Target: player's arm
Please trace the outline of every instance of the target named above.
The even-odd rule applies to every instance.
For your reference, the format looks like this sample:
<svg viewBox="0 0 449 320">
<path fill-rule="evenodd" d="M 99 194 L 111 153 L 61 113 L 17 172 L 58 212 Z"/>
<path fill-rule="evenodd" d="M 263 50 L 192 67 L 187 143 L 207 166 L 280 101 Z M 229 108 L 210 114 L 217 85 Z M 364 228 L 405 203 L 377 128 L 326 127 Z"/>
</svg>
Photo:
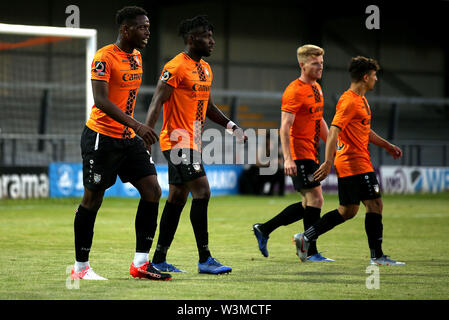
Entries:
<svg viewBox="0 0 449 320">
<path fill-rule="evenodd" d="M 124 112 L 117 106 L 108 98 L 109 91 L 109 87 L 108 82 L 100 80 L 91 79 L 94 100 L 95 106 L 101 110 L 114 120 L 134 130 L 136 134 L 142 138 L 146 144 L 152 144 L 158 140 L 158 136 L 156 134 L 152 129 L 138 121 Z"/>
<path fill-rule="evenodd" d="M 383 148 L 395 159 L 402 157 L 402 150 L 398 147 L 396 145 L 392 144 L 386 140 L 381 137 L 371 129 L 370 132 L 369 139 L 370 143 L 374 143 L 373 144 Z"/>
<path fill-rule="evenodd" d="M 172 93 L 174 88 L 168 84 L 167 84 L 161 80 L 159 80 L 154 93 L 148 110 L 146 119 L 146 123 L 149 127 L 154 128 L 158 119 L 164 103 L 169 99 Z"/>
<path fill-rule="evenodd" d="M 232 121 L 225 116 L 222 112 L 214 103 L 211 94 L 209 94 L 208 107 L 207 105 L 206 117 L 227 129 L 232 131 L 233 135 L 234 135 L 241 141 L 247 142 L 248 137 L 243 134 L 243 130 L 237 125 Z"/>
<path fill-rule="evenodd" d="M 314 179 L 317 181 L 321 181 L 325 179 L 329 175 L 334 160 L 334 156 L 336 151 L 336 147 L 338 138 L 338 134 L 340 133 L 341 129 L 335 125 L 331 125 L 327 138 L 325 150 L 325 161 L 321 164 L 319 168 L 314 174 Z"/>
<path fill-rule="evenodd" d="M 329 131 L 328 125 L 327 124 L 323 117 L 321 120 L 320 127 L 320 136 L 322 140 L 326 143 Z"/>
<path fill-rule="evenodd" d="M 292 126 L 295 119 L 295 114 L 290 113 L 283 110 L 281 114 L 281 118 L 280 137 L 284 160 L 284 171 L 286 175 L 293 176 L 297 176 L 297 168 L 295 163 L 292 157 L 290 149 L 290 130 Z"/>
</svg>

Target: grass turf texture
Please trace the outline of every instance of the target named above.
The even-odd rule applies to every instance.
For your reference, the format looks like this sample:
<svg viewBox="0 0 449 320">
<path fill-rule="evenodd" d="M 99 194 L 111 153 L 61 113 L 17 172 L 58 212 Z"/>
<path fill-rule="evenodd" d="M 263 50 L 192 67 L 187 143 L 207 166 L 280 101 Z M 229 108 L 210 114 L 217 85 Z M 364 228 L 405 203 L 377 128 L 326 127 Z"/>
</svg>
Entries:
<svg viewBox="0 0 449 320">
<path fill-rule="evenodd" d="M 174 274 L 171 281 L 160 282 L 134 279 L 128 273 L 135 249 L 134 218 L 138 200 L 106 198 L 97 217 L 93 246 L 90 257 L 91 265 L 98 274 L 107 277 L 110 281 L 81 281 L 78 290 L 66 288 L 67 268 L 74 263 L 73 217 L 80 199 L 4 200 L 0 201 L 0 299 L 52 299 L 65 300 L 89 299 L 214 300 L 247 300 L 360 299 L 446 299 L 449 295 L 449 255 L 448 251 L 449 209 L 449 194 L 384 196 L 384 239 L 383 244 L 384 252 L 393 258 L 408 263 L 405 267 L 379 267 L 380 289 L 367 289 L 366 284 L 369 253 L 364 227 L 364 207 L 362 206 L 357 216 L 319 238 L 318 249 L 326 256 L 337 260 L 332 263 L 300 262 L 295 253 L 295 247 L 291 241 L 292 235 L 303 230 L 303 221 L 275 230 L 268 241 L 269 258 L 264 258 L 260 253 L 251 228 L 254 223 L 265 222 L 291 203 L 298 201 L 298 194 L 279 197 L 228 196 L 211 198 L 209 209 L 209 234 L 211 254 L 224 264 L 233 267 L 233 273 L 226 275 L 204 275 L 197 272 L 198 257 L 192 228 L 189 220 L 190 200 L 184 209 L 175 239 L 168 254 L 168 262 L 189 273 Z M 336 195 L 325 195 L 324 213 L 335 208 L 338 202 Z M 165 202 L 162 198 L 160 205 L 159 219 Z M 151 259 L 157 238 L 150 253 Z"/>
</svg>

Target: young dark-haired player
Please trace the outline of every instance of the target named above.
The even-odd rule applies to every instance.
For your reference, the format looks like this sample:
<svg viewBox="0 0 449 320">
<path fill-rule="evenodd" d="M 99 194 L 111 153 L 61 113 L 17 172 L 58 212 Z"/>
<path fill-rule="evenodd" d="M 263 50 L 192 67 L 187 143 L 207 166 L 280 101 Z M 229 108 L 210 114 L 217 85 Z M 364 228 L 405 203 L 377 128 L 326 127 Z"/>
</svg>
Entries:
<svg viewBox="0 0 449 320">
<path fill-rule="evenodd" d="M 82 134 L 81 143 L 83 171 L 84 194 L 75 216 L 74 225 L 76 261 L 71 275 L 71 279 L 98 280 L 108 280 L 94 272 L 89 263 L 89 255 L 92 243 L 96 216 L 103 200 L 105 190 L 114 184 L 118 174 L 122 181 L 132 183 L 137 189 L 141 196 L 135 220 L 136 244 L 136 253 L 130 268 L 130 274 L 134 277 L 156 280 L 169 280 L 171 275 L 158 272 L 150 263 L 148 257 L 157 225 L 158 208 L 161 192 L 156 176 L 156 171 L 150 154 L 143 144 L 150 145 L 157 141 L 158 137 L 152 128 L 135 120 L 133 116 L 137 93 L 142 80 L 142 57 L 138 49 L 144 48 L 148 42 L 150 22 L 144 9 L 137 7 L 125 7 L 117 12 L 116 19 L 120 27 L 117 41 L 98 50 L 93 59 L 91 73 L 93 93 L 95 104 Z"/>
<path fill-rule="evenodd" d="M 320 214 L 323 201 L 322 191 L 320 182 L 313 179 L 313 173 L 318 169 L 319 158 L 319 139 L 326 141 L 328 130 L 327 124 L 323 118 L 323 111 L 324 101 L 321 87 L 317 81 L 322 78 L 324 50 L 317 46 L 308 44 L 297 48 L 297 57 L 301 71 L 301 76 L 289 84 L 283 95 L 281 108 L 282 112 L 280 133 L 284 158 L 284 168 L 285 174 L 291 176 L 296 190 L 301 193 L 302 201 L 289 206 L 277 215 L 264 223 L 253 225 L 253 231 L 258 241 L 259 249 L 264 256 L 268 257 L 267 243 L 269 238 L 269 234 L 282 225 L 288 225 L 303 218 L 304 231 L 320 218 Z M 308 261 L 335 261 L 321 255 L 317 250 L 316 241 L 312 241 L 308 254 Z"/>
<path fill-rule="evenodd" d="M 199 257 L 198 269 L 200 273 L 218 274 L 231 272 L 232 268 L 221 264 L 211 256 L 208 245 L 208 225 L 207 212 L 210 195 L 210 187 L 201 160 L 201 137 L 203 125 L 206 116 L 213 121 L 234 132 L 241 139 L 245 139 L 241 129 L 226 117 L 222 113 L 213 102 L 210 92 L 213 76 L 210 65 L 201 58 L 210 56 L 215 42 L 213 38 L 213 27 L 203 15 L 182 21 L 179 28 L 179 33 L 184 39 L 185 49 L 165 65 L 149 108 L 147 119 L 147 125 L 154 128 L 163 107 L 163 125 L 160 135 L 160 145 L 164 155 L 168 161 L 169 179 L 169 195 L 161 217 L 158 243 L 153 258 L 154 266 L 161 271 L 183 272 L 174 266 L 166 262 L 166 256 L 175 234 L 181 214 L 190 192 L 193 198 L 190 213 L 190 218 L 196 240 Z"/>
<path fill-rule="evenodd" d="M 366 206 L 365 226 L 371 258 L 369 263 L 380 265 L 404 265 L 405 263 L 393 260 L 383 253 L 382 248 L 383 230 L 382 217 L 383 205 L 377 179 L 371 163 L 368 147 L 370 142 L 383 148 L 395 159 L 402 157 L 402 150 L 379 136 L 371 128 L 371 111 L 364 93 L 373 89 L 377 80 L 378 63 L 373 59 L 358 56 L 352 59 L 349 66 L 349 71 L 351 78 L 350 88 L 341 96 L 336 107 L 336 113 L 333 119 L 326 144 L 325 161 L 314 174 L 315 179 L 320 182 L 329 174 L 333 161 L 338 177 L 338 190 L 340 206 L 336 209 L 327 213 L 303 233 L 294 234 L 298 257 L 305 262 L 310 242 L 327 231 L 353 217 L 357 214 L 361 202 Z"/>
</svg>

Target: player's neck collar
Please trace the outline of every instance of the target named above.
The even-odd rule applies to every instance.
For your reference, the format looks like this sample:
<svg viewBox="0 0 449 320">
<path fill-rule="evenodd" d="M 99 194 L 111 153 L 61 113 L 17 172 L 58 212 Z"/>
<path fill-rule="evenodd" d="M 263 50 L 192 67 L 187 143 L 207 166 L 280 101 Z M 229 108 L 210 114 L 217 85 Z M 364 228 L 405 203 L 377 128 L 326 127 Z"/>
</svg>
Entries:
<svg viewBox="0 0 449 320">
<path fill-rule="evenodd" d="M 358 96 L 363 98 L 364 97 L 364 93 L 362 94 L 351 88 L 349 88 L 349 92 L 350 91 L 357 95 Z"/>
<path fill-rule="evenodd" d="M 306 80 L 301 79 L 301 77 L 299 77 L 298 80 L 303 83 L 306 84 L 312 85 L 313 86 L 317 84 L 317 83 L 316 79 L 314 82 L 313 80 L 313 83 L 305 81 Z"/>
<path fill-rule="evenodd" d="M 114 43 L 114 45 L 119 51 L 124 53 L 125 54 L 130 55 L 128 54 L 132 54 L 136 51 L 135 50 L 133 47 L 132 52 L 127 52 L 122 49 L 117 43 L 118 42 Z"/>
<path fill-rule="evenodd" d="M 184 50 L 183 53 L 190 59 L 196 63 L 200 63 L 202 59 L 203 58 L 199 57 L 199 60 L 195 60 L 192 56 L 188 51 Z"/>
</svg>

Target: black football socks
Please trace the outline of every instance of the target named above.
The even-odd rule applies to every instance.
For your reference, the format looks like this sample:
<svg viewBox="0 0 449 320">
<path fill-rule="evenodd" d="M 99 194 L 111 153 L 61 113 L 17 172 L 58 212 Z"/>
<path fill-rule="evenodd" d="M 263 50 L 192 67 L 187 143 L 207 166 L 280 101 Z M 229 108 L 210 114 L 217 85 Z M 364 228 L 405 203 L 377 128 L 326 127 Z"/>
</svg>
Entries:
<svg viewBox="0 0 449 320">
<path fill-rule="evenodd" d="M 382 245 L 383 228 L 382 219 L 382 215 L 377 213 L 369 212 L 365 214 L 365 230 L 368 238 L 368 242 L 370 250 L 370 255 L 372 259 L 381 257 L 383 256 Z"/>
<path fill-rule="evenodd" d="M 204 263 L 211 255 L 208 246 L 208 223 L 207 212 L 209 199 L 193 199 L 192 202 L 190 214 L 190 218 L 194 233 L 197 245 L 199 257 L 199 262 Z"/>
<path fill-rule="evenodd" d="M 174 238 L 179 222 L 180 218 L 184 205 L 180 205 L 172 203 L 167 201 L 164 207 L 160 222 L 160 225 L 158 241 L 155 252 L 153 258 L 153 263 L 158 264 L 166 261 L 167 252 Z"/>
<path fill-rule="evenodd" d="M 303 224 L 304 222 L 304 230 L 306 230 L 310 227 L 316 222 L 320 219 L 321 208 L 312 207 L 310 206 L 306 206 L 304 214 Z M 318 252 L 316 244 L 316 239 L 313 239 L 310 243 L 309 249 L 308 250 L 308 254 L 309 256 L 317 254 Z"/>
<path fill-rule="evenodd" d="M 75 246 L 76 261 L 81 262 L 87 262 L 89 259 L 89 255 L 91 248 L 94 232 L 94 226 L 96 218 L 97 212 L 95 211 L 91 211 L 80 205 L 79 206 L 75 213 L 74 224 Z"/>
<path fill-rule="evenodd" d="M 304 209 L 302 205 L 302 201 L 291 205 L 287 207 L 281 212 L 277 215 L 268 221 L 264 223 L 259 226 L 259 230 L 266 236 L 267 236 L 276 229 L 281 226 L 285 226 L 300 220 L 304 217 Z"/>
<path fill-rule="evenodd" d="M 150 251 L 153 241 L 157 226 L 157 222 L 159 202 L 148 202 L 141 199 L 139 203 L 136 215 L 135 221 L 136 243 L 136 252 L 143 253 L 147 253 Z"/>
<path fill-rule="evenodd" d="M 329 212 L 324 215 L 316 222 L 304 232 L 305 237 L 311 242 L 316 239 L 322 234 L 330 230 L 336 226 L 344 222 L 344 218 L 340 214 L 337 209 Z"/>
</svg>

